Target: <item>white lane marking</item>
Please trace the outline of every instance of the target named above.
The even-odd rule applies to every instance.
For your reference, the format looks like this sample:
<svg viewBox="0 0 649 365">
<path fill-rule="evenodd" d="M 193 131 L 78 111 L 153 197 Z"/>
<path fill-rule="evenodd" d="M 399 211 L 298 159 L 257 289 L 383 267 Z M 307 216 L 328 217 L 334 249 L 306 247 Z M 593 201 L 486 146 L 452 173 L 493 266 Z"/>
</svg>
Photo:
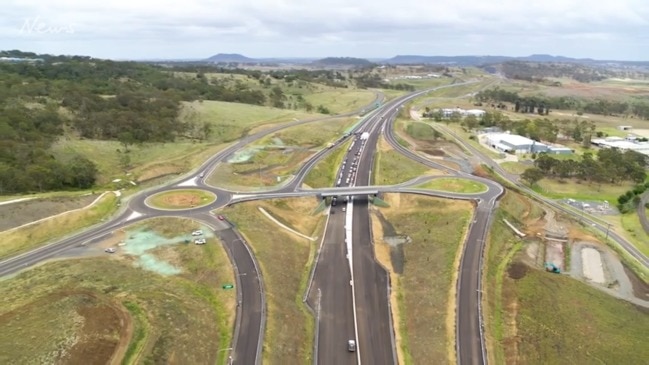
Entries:
<svg viewBox="0 0 649 365">
<path fill-rule="evenodd" d="M 128 221 L 139 218 L 139 217 L 143 216 L 143 214 L 136 211 L 135 211 L 125 220 Z"/>
<path fill-rule="evenodd" d="M 197 178 L 193 178 L 182 182 L 176 185 L 179 186 L 197 186 L 196 179 Z"/>
</svg>

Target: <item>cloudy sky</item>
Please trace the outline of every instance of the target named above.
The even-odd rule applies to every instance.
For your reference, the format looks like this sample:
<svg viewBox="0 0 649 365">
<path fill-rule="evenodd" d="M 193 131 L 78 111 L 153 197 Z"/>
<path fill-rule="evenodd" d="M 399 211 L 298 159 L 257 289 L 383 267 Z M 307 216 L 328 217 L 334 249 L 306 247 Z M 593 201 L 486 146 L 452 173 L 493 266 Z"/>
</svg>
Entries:
<svg viewBox="0 0 649 365">
<path fill-rule="evenodd" d="M 239 53 L 251 57 L 308 57 L 347 56 L 371 58 L 389 57 L 400 54 L 443 55 L 496 55 L 523 56 L 537 53 L 603 59 L 630 60 L 649 60 L 649 0 L 453 0 L 449 1 L 403 0 L 128 0 L 3 0 L 0 15 L 0 49 L 17 49 L 40 53 L 88 55 L 94 57 L 120 59 L 185 58 L 205 58 L 217 53 Z"/>
</svg>

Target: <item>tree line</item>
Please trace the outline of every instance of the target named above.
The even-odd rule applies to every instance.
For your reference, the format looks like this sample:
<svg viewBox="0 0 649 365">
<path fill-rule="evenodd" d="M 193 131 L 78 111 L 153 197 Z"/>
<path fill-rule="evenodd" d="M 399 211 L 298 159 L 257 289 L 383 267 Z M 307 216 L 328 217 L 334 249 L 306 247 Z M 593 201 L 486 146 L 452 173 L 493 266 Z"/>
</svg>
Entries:
<svg viewBox="0 0 649 365">
<path fill-rule="evenodd" d="M 639 101 L 633 102 L 600 99 L 592 100 L 584 100 L 566 96 L 555 97 L 543 96 L 521 96 L 517 92 L 505 90 L 497 87 L 490 89 L 482 90 L 475 95 L 475 99 L 479 102 L 506 102 L 514 104 L 516 112 L 547 115 L 551 109 L 576 110 L 581 113 L 587 113 L 603 115 L 634 116 L 643 119 L 649 119 L 649 103 Z"/>
<path fill-rule="evenodd" d="M 525 170 L 520 177 L 532 185 L 546 177 L 562 179 L 573 178 L 583 181 L 600 184 L 605 183 L 617 184 L 623 181 L 629 181 L 642 184 L 646 178 L 647 156 L 632 150 L 623 151 L 613 148 L 611 149 L 600 149 L 595 156 L 590 151 L 583 154 L 581 160 L 567 159 L 557 159 L 545 153 L 540 153 L 534 162 L 534 167 Z"/>
</svg>

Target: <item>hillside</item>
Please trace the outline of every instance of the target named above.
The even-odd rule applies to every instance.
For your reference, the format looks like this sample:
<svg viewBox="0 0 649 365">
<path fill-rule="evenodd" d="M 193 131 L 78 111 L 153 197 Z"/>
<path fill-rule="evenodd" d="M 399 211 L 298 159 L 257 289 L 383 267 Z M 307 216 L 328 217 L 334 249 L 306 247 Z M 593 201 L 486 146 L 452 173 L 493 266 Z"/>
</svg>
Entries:
<svg viewBox="0 0 649 365">
<path fill-rule="evenodd" d="M 258 61 L 252 58 L 247 57 L 240 54 L 230 54 L 220 53 L 210 57 L 205 60 L 206 62 L 219 63 L 257 63 Z"/>
<path fill-rule="evenodd" d="M 313 65 L 318 66 L 326 66 L 333 67 L 331 66 L 346 67 L 370 67 L 374 65 L 373 63 L 366 59 L 349 57 L 327 57 L 313 62 Z"/>
</svg>

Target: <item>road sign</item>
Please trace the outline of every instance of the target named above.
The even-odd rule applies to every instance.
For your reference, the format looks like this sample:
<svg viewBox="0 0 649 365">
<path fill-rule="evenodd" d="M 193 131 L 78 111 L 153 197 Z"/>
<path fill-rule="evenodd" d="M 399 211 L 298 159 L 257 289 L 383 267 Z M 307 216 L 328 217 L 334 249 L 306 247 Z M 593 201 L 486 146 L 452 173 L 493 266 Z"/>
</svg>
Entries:
<svg viewBox="0 0 649 365">
<path fill-rule="evenodd" d="M 234 287 L 234 285 L 232 284 L 226 284 L 221 287 L 224 289 L 233 289 Z"/>
</svg>

